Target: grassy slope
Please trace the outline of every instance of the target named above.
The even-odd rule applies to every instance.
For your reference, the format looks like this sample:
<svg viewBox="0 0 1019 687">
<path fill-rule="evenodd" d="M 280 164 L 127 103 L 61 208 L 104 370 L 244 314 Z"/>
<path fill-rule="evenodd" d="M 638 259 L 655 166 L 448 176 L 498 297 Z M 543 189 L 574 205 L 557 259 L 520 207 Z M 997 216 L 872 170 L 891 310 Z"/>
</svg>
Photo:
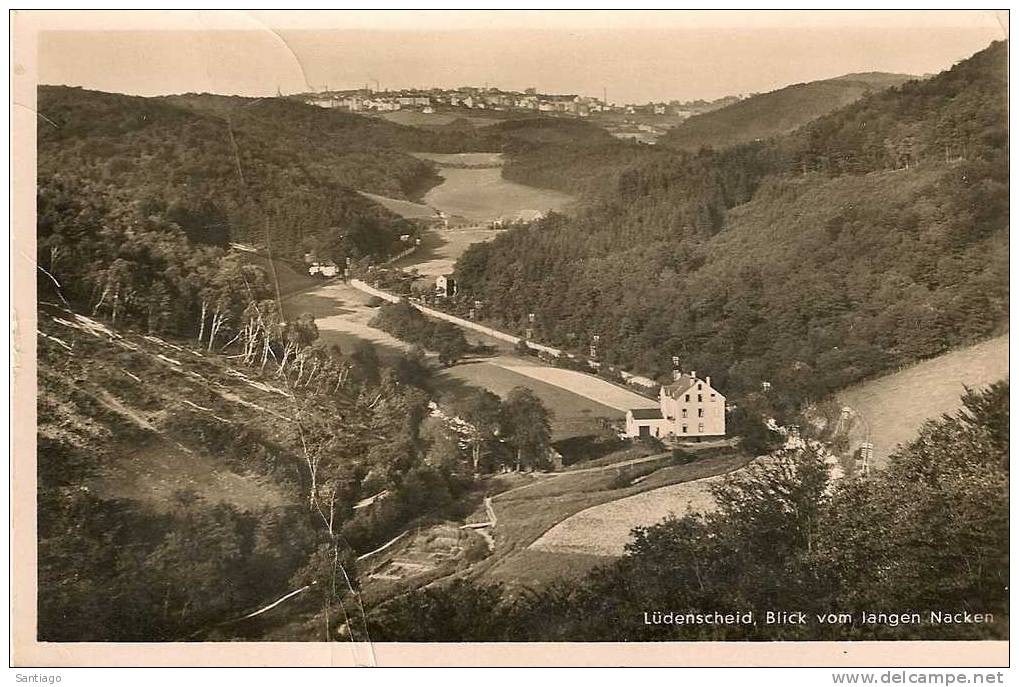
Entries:
<svg viewBox="0 0 1019 687">
<path fill-rule="evenodd" d="M 853 426 L 850 436 L 850 450 L 855 450 L 861 441 L 868 440 L 874 444 L 874 460 L 871 467 L 884 467 L 890 454 L 899 446 L 915 439 L 924 421 L 957 411 L 966 388 L 977 389 L 1009 377 L 1009 334 L 944 354 L 893 373 L 849 387 L 838 394 L 839 404 L 849 406 L 864 419 Z"/>
<path fill-rule="evenodd" d="M 528 549 L 529 545 L 558 523 L 588 508 L 628 497 L 660 487 L 700 479 L 727 472 L 746 463 L 749 458 L 734 450 L 705 449 L 697 461 L 684 465 L 673 465 L 667 453 L 658 460 L 622 468 L 611 467 L 611 463 L 605 469 L 574 474 L 567 473 L 535 482 L 528 482 L 495 496 L 492 503 L 499 520 L 494 530 L 496 549 L 493 555 L 471 568 L 471 576 L 482 580 L 503 582 L 514 588 L 539 587 L 562 577 L 577 578 L 594 566 L 610 562 L 610 557 L 565 554 Z M 645 453 L 638 449 L 625 449 L 612 455 L 613 463 L 626 461 Z M 630 482 L 641 477 L 645 478 L 636 484 Z"/>
<path fill-rule="evenodd" d="M 792 85 L 772 92 L 756 95 L 718 110 L 692 117 L 669 131 L 660 142 L 664 145 L 685 150 L 696 150 L 704 146 L 719 148 L 789 132 L 814 119 L 853 102 L 868 93 L 902 83 L 914 77 L 894 74 L 870 73 L 847 75 L 832 79 Z"/>
<path fill-rule="evenodd" d="M 210 504 L 225 502 L 244 510 L 298 502 L 297 484 L 285 470 L 274 471 L 269 464 L 258 461 L 255 443 L 245 443 L 246 427 L 257 427 L 264 435 L 263 445 L 295 442 L 286 419 L 293 412 L 292 401 L 276 391 L 256 388 L 221 359 L 175 343 L 129 333 L 113 341 L 103 334 L 95 335 L 77 326 L 83 322 L 72 314 L 46 305 L 40 309 L 39 370 L 39 435 L 58 444 L 86 448 L 90 457 L 86 485 L 101 497 L 126 499 L 157 510 L 170 508 L 178 490 L 192 491 Z M 255 373 L 247 369 L 241 373 L 253 379 Z"/>
</svg>

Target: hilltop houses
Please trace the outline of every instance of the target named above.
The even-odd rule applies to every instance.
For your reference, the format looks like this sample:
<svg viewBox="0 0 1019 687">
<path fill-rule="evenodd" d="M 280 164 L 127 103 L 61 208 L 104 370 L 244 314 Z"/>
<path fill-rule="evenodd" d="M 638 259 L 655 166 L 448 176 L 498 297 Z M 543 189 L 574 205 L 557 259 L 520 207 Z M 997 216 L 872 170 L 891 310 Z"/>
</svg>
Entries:
<svg viewBox="0 0 1019 687">
<path fill-rule="evenodd" d="M 432 114 L 451 108 L 498 111 L 538 112 L 553 116 L 564 116 L 585 118 L 597 113 L 629 114 L 641 119 L 660 123 L 663 118 L 681 119 L 717 109 L 741 100 L 743 96 L 729 96 L 710 102 L 700 100 L 689 102 L 676 101 L 620 104 L 610 104 L 604 92 L 601 98 L 574 94 L 554 94 L 540 93 L 534 88 L 527 88 L 523 92 L 496 88 L 463 86 L 455 88 L 419 88 L 392 90 L 370 89 L 367 84 L 362 89 L 323 91 L 292 96 L 310 104 L 326 108 L 337 108 L 348 112 L 383 113 L 406 109 Z M 630 134 L 625 137 L 644 141 L 662 132 L 648 132 L 648 136 Z M 642 122 L 630 120 L 627 124 L 634 125 Z M 665 123 L 671 126 L 675 121 Z"/>
<path fill-rule="evenodd" d="M 694 370 L 687 374 L 676 370 L 673 382 L 662 386 L 659 395 L 659 409 L 630 409 L 626 415 L 626 435 L 635 438 L 652 438 L 679 440 L 704 437 L 725 436 L 725 397 L 711 386 L 711 376 L 700 379 Z"/>
</svg>

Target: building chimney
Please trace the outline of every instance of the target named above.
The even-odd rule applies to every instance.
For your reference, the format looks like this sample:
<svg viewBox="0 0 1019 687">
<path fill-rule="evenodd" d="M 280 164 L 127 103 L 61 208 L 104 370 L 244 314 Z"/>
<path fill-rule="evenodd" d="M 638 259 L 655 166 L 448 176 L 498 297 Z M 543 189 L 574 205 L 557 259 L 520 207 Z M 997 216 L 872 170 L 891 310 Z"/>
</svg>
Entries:
<svg viewBox="0 0 1019 687">
<path fill-rule="evenodd" d="M 691 370 L 690 373 L 690 377 L 694 379 L 698 378 L 695 370 Z"/>
<path fill-rule="evenodd" d="M 674 369 L 673 372 L 673 379 L 674 381 L 678 381 L 682 375 L 682 371 L 678 369 Z"/>
<path fill-rule="evenodd" d="M 711 385 L 711 377 L 709 376 L 708 375 L 705 379 L 705 384 L 710 387 Z"/>
</svg>

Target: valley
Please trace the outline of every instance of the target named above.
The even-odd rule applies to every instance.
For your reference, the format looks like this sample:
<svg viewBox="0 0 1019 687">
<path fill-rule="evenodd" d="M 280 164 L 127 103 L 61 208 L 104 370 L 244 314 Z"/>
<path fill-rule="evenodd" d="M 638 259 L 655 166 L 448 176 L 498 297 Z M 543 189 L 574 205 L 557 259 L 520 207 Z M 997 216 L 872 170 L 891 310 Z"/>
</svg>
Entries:
<svg viewBox="0 0 1019 687">
<path fill-rule="evenodd" d="M 443 182 L 428 192 L 420 204 L 368 195 L 409 220 L 433 216 L 439 211 L 449 218 L 449 229 L 433 228 L 426 230 L 420 246 L 411 254 L 392 263 L 391 267 L 419 273 L 429 285 L 439 274 L 448 274 L 464 251 L 474 244 L 490 240 L 506 230 L 493 227 L 493 223 L 525 219 L 566 208 L 574 199 L 564 194 L 506 181 L 501 177 L 502 155 L 493 153 L 469 153 L 461 154 L 417 154 L 436 163 Z M 500 354 L 466 361 L 441 371 L 438 377 L 444 394 L 461 395 L 471 388 L 486 388 L 503 397 L 517 385 L 531 389 L 554 413 L 554 437 L 558 440 L 602 430 L 605 422 L 620 422 L 627 407 L 650 407 L 656 402 L 591 376 L 548 367 L 513 355 L 511 345 L 471 331 L 469 340 L 491 346 Z M 315 316 L 322 341 L 335 342 L 348 351 L 361 341 L 378 346 L 381 356 L 411 349 L 408 344 L 368 325 L 375 313 L 368 295 L 344 283 L 336 281 L 292 296 L 285 302 L 289 313 L 308 312 Z M 593 389 L 577 392 L 578 381 Z"/>
<path fill-rule="evenodd" d="M 50 641 L 630 641 L 806 639 L 982 639 L 1007 637 L 1009 192 L 1005 45 L 998 43 L 922 81 L 879 72 L 788 86 L 688 118 L 650 146 L 618 140 L 584 116 L 485 117 L 485 127 L 434 116 L 426 95 L 385 95 L 343 112 L 344 101 L 184 94 L 153 99 L 56 85 L 39 88 L 37 208 L 37 502 L 40 638 Z M 1005 623 L 983 628 L 850 628 L 832 636 L 794 628 L 648 627 L 636 620 L 645 608 L 921 608 L 993 610 Z"/>
</svg>

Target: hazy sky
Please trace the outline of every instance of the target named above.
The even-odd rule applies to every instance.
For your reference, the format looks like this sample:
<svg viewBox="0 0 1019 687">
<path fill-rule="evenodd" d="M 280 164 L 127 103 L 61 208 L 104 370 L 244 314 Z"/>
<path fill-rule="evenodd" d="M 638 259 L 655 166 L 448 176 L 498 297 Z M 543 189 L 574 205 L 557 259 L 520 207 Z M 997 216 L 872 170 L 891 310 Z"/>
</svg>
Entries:
<svg viewBox="0 0 1019 687">
<path fill-rule="evenodd" d="M 278 12 L 48 13 L 38 47 L 39 81 L 142 95 L 191 92 L 267 95 L 313 90 L 353 88 L 378 82 L 382 88 L 477 85 L 601 96 L 603 86 L 612 102 L 705 98 L 771 90 L 789 84 L 866 70 L 919 74 L 938 72 L 1007 35 L 1007 15 L 988 12 L 481 12 L 457 11 L 284 13 Z"/>
</svg>

